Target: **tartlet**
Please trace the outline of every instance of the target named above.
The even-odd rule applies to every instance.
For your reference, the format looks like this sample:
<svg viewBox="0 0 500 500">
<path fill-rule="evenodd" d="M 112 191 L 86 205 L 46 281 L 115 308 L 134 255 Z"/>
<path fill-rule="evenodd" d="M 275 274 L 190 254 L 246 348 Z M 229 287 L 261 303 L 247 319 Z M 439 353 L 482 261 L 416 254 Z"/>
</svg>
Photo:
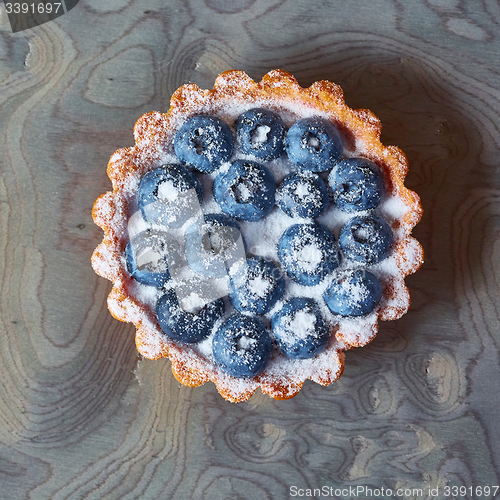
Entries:
<svg viewBox="0 0 500 500">
<path fill-rule="evenodd" d="M 369 343 L 377 334 L 378 320 L 395 320 L 407 312 L 411 299 L 403 278 L 417 270 L 423 263 L 423 249 L 410 233 L 423 215 L 419 195 L 403 186 L 409 163 L 398 147 L 380 144 L 381 122 L 369 110 L 348 108 L 339 85 L 323 80 L 303 89 L 290 73 L 280 70 L 271 71 L 258 83 L 243 72 L 233 70 L 218 75 L 212 90 L 203 90 L 193 83 L 182 86 L 173 94 L 168 113 L 150 112 L 140 117 L 134 128 L 135 146 L 118 150 L 110 159 L 107 172 L 114 189 L 98 197 L 92 211 L 95 223 L 104 230 L 104 239 L 91 256 L 95 272 L 113 282 L 107 305 L 114 318 L 135 324 L 137 349 L 148 359 L 170 358 L 174 376 L 184 385 L 194 387 L 212 380 L 223 397 L 235 403 L 249 399 L 257 388 L 276 399 L 288 399 L 298 394 L 306 378 L 327 386 L 342 376 L 345 350 Z M 154 248 L 156 260 L 144 256 L 144 245 Z"/>
</svg>

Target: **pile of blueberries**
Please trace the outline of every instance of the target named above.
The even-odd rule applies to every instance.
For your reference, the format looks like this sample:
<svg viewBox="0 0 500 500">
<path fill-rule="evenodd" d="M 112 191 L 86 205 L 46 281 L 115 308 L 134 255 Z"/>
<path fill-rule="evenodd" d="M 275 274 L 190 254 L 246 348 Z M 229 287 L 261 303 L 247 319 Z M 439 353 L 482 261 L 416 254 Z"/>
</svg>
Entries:
<svg viewBox="0 0 500 500">
<path fill-rule="evenodd" d="M 194 188 L 202 204 L 202 186 L 193 170 L 205 174 L 215 173 L 223 163 L 231 163 L 214 178 L 213 196 L 223 213 L 204 215 L 211 233 L 228 226 L 239 228 L 237 221 L 259 221 L 277 205 L 286 215 L 297 220 L 285 230 L 278 242 L 279 266 L 259 256 L 248 256 L 242 275 L 230 277 L 230 299 L 237 312 L 223 322 L 214 334 L 212 348 L 214 359 L 221 369 L 233 376 L 247 378 L 262 372 L 270 358 L 273 342 L 266 328 L 255 316 L 267 313 L 283 295 L 285 286 L 281 268 L 292 281 L 307 287 L 313 287 L 328 277 L 330 282 L 322 296 L 326 304 L 335 315 L 354 317 L 366 315 L 376 307 L 383 293 L 379 281 L 367 268 L 387 257 L 393 242 L 393 235 L 386 221 L 373 212 L 385 196 L 383 178 L 377 166 L 365 158 L 342 158 L 343 144 L 338 130 L 330 121 L 317 117 L 299 119 L 288 130 L 279 115 L 271 111 L 259 108 L 243 112 L 235 122 L 235 140 L 230 125 L 217 117 L 206 115 L 193 116 L 184 123 L 175 136 L 174 148 L 180 164 L 163 166 L 148 173 L 141 180 L 137 202 L 145 220 L 148 216 L 147 205 L 158 199 L 161 184 L 168 181 L 179 193 Z M 138 282 L 165 290 L 156 307 L 159 324 L 166 335 L 179 342 L 195 343 L 207 338 L 224 314 L 224 301 L 220 298 L 206 305 L 197 313 L 187 312 L 180 307 L 175 291 L 168 287 L 169 271 L 157 272 L 137 267 L 129 244 L 125 252 L 128 271 Z M 290 359 L 306 359 L 318 355 L 328 343 L 330 330 L 322 319 L 319 306 L 313 298 L 293 297 L 271 319 L 272 336 L 278 349 Z M 338 242 L 329 229 L 315 220 L 331 203 L 352 216 L 340 231 Z M 286 155 L 294 169 L 278 186 L 271 172 L 263 164 Z M 306 336 L 290 330 L 295 316 L 301 313 L 313 319 L 314 327 Z M 247 159 L 231 160 L 236 145 Z M 352 269 L 337 270 L 342 258 L 352 263 Z"/>
</svg>

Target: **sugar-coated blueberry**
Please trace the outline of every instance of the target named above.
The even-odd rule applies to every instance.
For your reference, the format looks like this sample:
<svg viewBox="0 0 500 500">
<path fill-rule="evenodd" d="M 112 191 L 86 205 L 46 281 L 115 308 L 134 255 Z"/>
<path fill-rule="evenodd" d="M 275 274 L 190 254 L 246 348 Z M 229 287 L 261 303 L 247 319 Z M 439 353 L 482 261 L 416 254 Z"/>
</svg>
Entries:
<svg viewBox="0 0 500 500">
<path fill-rule="evenodd" d="M 164 259 L 160 266 L 145 265 L 138 268 L 132 250 L 130 241 L 126 246 L 125 251 L 125 257 L 127 270 L 136 281 L 144 285 L 151 286 L 158 288 L 162 288 L 170 279 L 170 274 L 168 270 L 167 264 Z M 162 272 L 158 272 L 160 268 Z"/>
<path fill-rule="evenodd" d="M 177 157 L 183 162 L 202 172 L 207 173 L 213 172 L 223 163 L 229 160 L 232 154 L 233 148 L 233 138 L 231 130 L 228 124 L 222 120 L 214 116 L 204 115 L 197 115 L 187 120 L 181 127 L 174 139 L 174 147 Z"/>
<path fill-rule="evenodd" d="M 207 214 L 200 220 L 188 227 L 185 233 L 185 249 L 186 257 L 189 267 L 199 274 L 208 277 L 220 278 L 227 275 L 228 268 L 246 260 L 243 238 L 238 224 L 227 216 L 223 214 Z"/>
<path fill-rule="evenodd" d="M 289 159 L 294 163 L 304 169 L 316 172 L 320 172 L 328 170 L 339 160 L 343 150 L 343 144 L 339 133 L 335 126 L 328 120 L 317 117 L 312 117 L 299 120 L 292 125 L 287 134 L 285 142 L 285 148 Z"/>
<path fill-rule="evenodd" d="M 276 186 L 275 180 L 267 168 L 255 162 L 244 160 L 235 160 L 227 172 L 219 174 L 214 181 L 213 188 L 214 197 L 223 212 L 240 220 L 256 221 L 261 219 L 270 212 L 274 205 Z"/>
<path fill-rule="evenodd" d="M 381 298 L 382 294 L 382 288 L 378 279 L 370 272 L 362 269 L 339 272 L 324 293 L 323 297 L 330 310 L 335 314 L 346 316 L 361 316 L 369 313 L 374 310 Z"/>
<path fill-rule="evenodd" d="M 259 108 L 246 111 L 237 118 L 236 125 L 237 139 L 242 153 L 254 156 L 262 160 L 269 161 L 280 157 L 284 150 L 284 139 L 286 128 L 284 123 L 280 116 L 271 111 Z"/>
<path fill-rule="evenodd" d="M 356 216 L 349 220 L 342 228 L 340 232 L 339 241 L 344 257 L 368 265 L 374 264 L 382 260 L 388 256 L 393 240 L 393 234 L 387 222 L 382 218 L 376 215 L 371 215 L 367 216 Z"/>
<path fill-rule="evenodd" d="M 294 359 L 304 359 L 311 358 L 319 354 L 325 347 L 329 338 L 329 330 L 323 320 L 316 302 L 312 298 L 298 297 L 294 297 L 285 303 L 283 307 L 280 311 L 273 315 L 271 323 L 272 331 L 280 351 L 288 357 Z"/>
<path fill-rule="evenodd" d="M 215 361 L 223 371 L 234 377 L 241 378 L 250 378 L 262 372 L 270 359 L 272 344 L 270 336 L 262 323 L 251 317 L 236 314 L 227 319 L 218 329 L 214 335 L 212 346 L 212 350 Z"/>
<path fill-rule="evenodd" d="M 190 344 L 199 342 L 209 336 L 213 329 L 217 321 L 221 318 L 224 313 L 224 303 L 222 299 L 218 299 L 205 305 L 196 313 L 185 311 L 180 307 L 176 293 L 173 289 L 170 289 L 157 301 L 156 312 L 159 324 L 163 332 L 171 338 L 177 341 Z"/>
<path fill-rule="evenodd" d="M 328 189 L 323 179 L 313 172 L 307 171 L 302 171 L 289 174 L 283 180 L 278 188 L 276 196 L 278 205 L 282 211 L 291 217 L 314 218 L 321 214 L 329 205 L 329 194 Z"/>
<path fill-rule="evenodd" d="M 285 286 L 284 280 L 280 270 L 271 262 L 259 257 L 252 257 L 247 259 L 245 266 L 240 267 L 236 273 L 231 276 L 231 290 L 229 296 L 233 305 L 238 311 L 259 314 L 264 314 L 270 310 L 283 294 Z"/>
<path fill-rule="evenodd" d="M 340 254 L 334 235 L 324 226 L 313 221 L 312 223 L 296 224 L 286 229 L 280 238 L 278 245 L 278 256 L 283 267 L 291 278 L 300 284 L 307 286 L 313 286 L 319 283 L 340 264 Z"/>
<path fill-rule="evenodd" d="M 181 218 L 188 215 L 182 205 L 191 200 L 184 200 L 182 196 L 194 189 L 196 193 L 195 200 L 198 199 L 198 203 L 202 203 L 203 195 L 201 183 L 193 173 L 180 165 L 164 165 L 145 174 L 142 178 L 139 186 L 138 195 L 138 205 L 144 219 L 151 222 L 174 222 L 174 219 Z M 178 223 L 183 223 L 180 219 Z"/>
<path fill-rule="evenodd" d="M 375 164 L 369 160 L 364 158 L 349 158 L 338 163 L 331 171 L 328 179 L 333 193 L 333 199 L 339 209 L 349 213 L 376 208 L 380 203 L 383 196 L 384 188 L 381 172 Z"/>
</svg>

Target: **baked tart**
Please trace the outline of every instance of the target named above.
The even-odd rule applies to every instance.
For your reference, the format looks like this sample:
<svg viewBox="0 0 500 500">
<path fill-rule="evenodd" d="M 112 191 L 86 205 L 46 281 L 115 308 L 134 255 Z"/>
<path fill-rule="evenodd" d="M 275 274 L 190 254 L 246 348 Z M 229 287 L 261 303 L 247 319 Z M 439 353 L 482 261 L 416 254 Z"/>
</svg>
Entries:
<svg viewBox="0 0 500 500">
<path fill-rule="evenodd" d="M 118 150 L 110 159 L 107 172 L 114 189 L 98 197 L 93 208 L 94 222 L 104 230 L 104 239 L 91 256 L 94 271 L 114 284 L 108 299 L 109 310 L 116 319 L 135 324 L 137 349 L 146 359 L 170 358 L 174 376 L 184 385 L 194 387 L 212 380 L 223 397 L 235 403 L 249 399 L 257 388 L 276 399 L 288 399 L 298 394 L 306 378 L 327 386 L 342 376 L 345 350 L 369 343 L 376 336 L 378 320 L 395 320 L 407 312 L 411 300 L 404 279 L 423 264 L 423 249 L 410 233 L 423 214 L 419 196 L 403 185 L 409 167 L 404 153 L 396 147 L 380 144 L 381 122 L 368 110 L 353 110 L 344 103 L 341 87 L 324 80 L 302 89 L 291 74 L 275 69 L 256 82 L 242 71 L 226 71 L 217 77 L 212 90 L 203 90 L 193 83 L 182 86 L 173 95 L 168 113 L 151 112 L 140 117 L 134 128 L 135 146 Z"/>
</svg>

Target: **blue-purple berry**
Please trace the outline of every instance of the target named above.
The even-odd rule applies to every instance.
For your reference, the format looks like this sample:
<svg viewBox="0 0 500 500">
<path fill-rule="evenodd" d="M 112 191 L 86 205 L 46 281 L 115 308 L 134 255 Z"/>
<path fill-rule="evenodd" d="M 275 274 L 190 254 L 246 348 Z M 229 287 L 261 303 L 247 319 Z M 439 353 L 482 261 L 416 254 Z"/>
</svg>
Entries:
<svg viewBox="0 0 500 500">
<path fill-rule="evenodd" d="M 312 117 L 299 120 L 291 126 L 286 136 L 285 147 L 288 157 L 292 162 L 303 169 L 310 170 L 314 172 L 322 172 L 331 169 L 340 158 L 343 151 L 343 145 L 341 137 L 336 127 L 328 120 L 317 117 Z"/>
<path fill-rule="evenodd" d="M 376 208 L 380 203 L 383 197 L 384 191 L 384 186 L 381 172 L 375 164 L 366 158 L 349 158 L 338 163 L 331 171 L 328 179 L 333 195 L 333 200 L 338 208 L 349 213 L 372 209 Z"/>
<path fill-rule="evenodd" d="M 167 164 L 146 173 L 142 178 L 139 186 L 138 195 L 138 206 L 145 220 L 151 222 L 165 222 L 175 226 L 177 221 L 181 224 L 182 220 L 177 216 L 178 208 L 183 202 L 183 198 L 191 192 L 196 193 L 193 201 L 197 202 L 201 205 L 203 198 L 203 193 L 201 183 L 195 175 L 183 166 Z"/>
<path fill-rule="evenodd" d="M 284 149 L 284 139 L 286 130 L 286 126 L 280 116 L 271 111 L 259 108 L 246 111 L 239 116 L 236 122 L 236 126 L 237 140 L 242 153 L 253 156 L 261 160 L 270 161 L 280 157 L 283 153 Z"/>
<path fill-rule="evenodd" d="M 271 339 L 264 325 L 255 318 L 237 314 L 232 316 L 221 325 L 215 333 L 212 344 L 212 352 L 216 363 L 223 371 L 234 377 L 241 378 L 251 378 L 262 372 L 267 365 L 271 355 L 272 344 Z"/>
<path fill-rule="evenodd" d="M 335 314 L 343 316 L 360 316 L 365 315 L 373 311 L 380 301 L 382 294 L 382 288 L 378 279 L 371 273 L 363 269 L 354 270 L 339 272 L 334 278 L 329 286 L 324 293 L 323 297 L 330 310 Z"/>
<path fill-rule="evenodd" d="M 264 314 L 270 310 L 283 294 L 285 286 L 283 277 L 279 268 L 270 261 L 264 259 L 259 257 L 251 257 L 246 260 L 246 265 L 241 266 L 235 274 L 231 275 L 230 279 L 231 283 L 231 290 L 229 296 L 233 305 L 238 311 L 257 314 Z"/>
<path fill-rule="evenodd" d="M 391 229 L 386 221 L 382 218 L 376 215 L 370 215 L 368 216 L 358 216 L 351 219 L 343 226 L 340 232 L 339 241 L 344 257 L 359 263 L 370 265 L 375 264 L 388 256 L 393 242 L 393 235 Z"/>
<path fill-rule="evenodd" d="M 310 223 L 296 224 L 289 227 L 282 235 L 278 243 L 278 255 L 282 266 L 290 278 L 300 284 L 307 286 L 313 286 L 318 284 L 340 264 L 340 253 L 334 235 L 324 226 L 315 222 Z"/>
<path fill-rule="evenodd" d="M 214 182 L 213 189 L 214 197 L 223 212 L 239 220 L 257 221 L 266 216 L 274 206 L 276 186 L 274 178 L 267 168 L 255 162 L 246 160 L 235 160 L 228 171 L 218 175 Z"/>
<path fill-rule="evenodd" d="M 317 304 L 313 299 L 304 297 L 294 297 L 285 303 L 278 313 L 274 314 L 271 322 L 273 335 L 281 352 L 288 357 L 292 359 L 305 359 L 314 357 L 324 350 L 329 340 L 329 330 L 322 318 Z"/>
<path fill-rule="evenodd" d="M 210 335 L 216 323 L 224 315 L 224 303 L 222 299 L 218 299 L 205 305 L 196 312 L 191 312 L 184 310 L 180 307 L 176 293 L 173 289 L 169 289 L 157 302 L 156 311 L 158 321 L 163 332 L 169 337 L 177 341 L 190 344 L 200 342 Z"/>
<path fill-rule="evenodd" d="M 222 164 L 230 160 L 233 150 L 233 137 L 232 132 L 228 124 L 219 118 L 207 115 L 197 115 L 187 120 L 181 127 L 175 136 L 174 141 L 174 147 L 177 157 L 183 162 L 204 173 L 209 173 L 215 171 Z"/>
<path fill-rule="evenodd" d="M 327 186 L 321 177 L 315 173 L 308 171 L 302 171 L 289 174 L 284 179 L 278 189 L 276 197 L 278 205 L 284 213 L 291 217 L 314 218 L 324 212 L 329 205 L 329 194 Z"/>
</svg>

